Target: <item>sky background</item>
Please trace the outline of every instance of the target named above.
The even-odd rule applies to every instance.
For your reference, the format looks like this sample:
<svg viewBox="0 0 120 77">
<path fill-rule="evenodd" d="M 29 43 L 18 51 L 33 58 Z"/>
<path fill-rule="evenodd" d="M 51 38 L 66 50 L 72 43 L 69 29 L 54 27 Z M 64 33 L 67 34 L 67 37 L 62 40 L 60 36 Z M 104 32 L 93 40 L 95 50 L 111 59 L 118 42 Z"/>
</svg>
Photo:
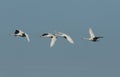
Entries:
<svg viewBox="0 0 120 77">
<path fill-rule="evenodd" d="M 120 0 L 0 0 L 0 45 L 0 77 L 120 77 L 120 41 L 119 43 L 120 35 Z M 74 45 L 70 44 L 65 40 L 63 38 L 59 38 L 53 48 L 49 48 L 50 39 L 38 37 L 43 33 L 47 32 L 54 33 L 59 31 L 70 35 L 74 39 L 75 43 Z M 90 27 L 94 30 L 95 34 L 105 37 L 98 42 L 93 42 L 81 39 L 84 37 L 89 37 L 88 30 Z M 16 30 L 14 29 L 20 29 L 24 31 L 29 34 L 31 41 L 29 44 L 24 38 L 17 38 L 13 36 L 8 35 Z"/>
</svg>

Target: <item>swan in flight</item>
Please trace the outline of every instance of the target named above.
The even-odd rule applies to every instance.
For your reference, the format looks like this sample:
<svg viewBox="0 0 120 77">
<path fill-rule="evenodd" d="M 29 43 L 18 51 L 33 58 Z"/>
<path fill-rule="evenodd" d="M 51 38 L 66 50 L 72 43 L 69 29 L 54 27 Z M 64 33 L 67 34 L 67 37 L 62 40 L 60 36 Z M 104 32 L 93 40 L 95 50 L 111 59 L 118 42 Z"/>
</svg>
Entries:
<svg viewBox="0 0 120 77">
<path fill-rule="evenodd" d="M 51 38 L 50 48 L 51 47 L 53 47 L 54 46 L 57 39 L 57 38 L 54 34 L 48 33 L 44 33 L 39 37 L 44 37 Z"/>
<path fill-rule="evenodd" d="M 90 38 L 84 38 L 84 39 L 90 40 L 94 42 L 98 41 L 100 37 L 101 38 L 104 38 L 100 36 L 95 36 L 95 34 L 93 32 L 92 28 L 89 28 L 89 30 Z"/>
<path fill-rule="evenodd" d="M 21 37 L 25 37 L 26 38 L 28 42 L 30 42 L 30 38 L 29 38 L 28 34 L 20 30 L 15 30 L 14 34 L 9 34 L 11 35 Z"/>
<path fill-rule="evenodd" d="M 74 42 L 72 38 L 68 35 L 64 33 L 60 32 L 59 32 L 55 34 L 58 38 L 58 36 L 61 37 L 62 37 L 66 39 L 69 43 L 74 44 Z"/>
</svg>

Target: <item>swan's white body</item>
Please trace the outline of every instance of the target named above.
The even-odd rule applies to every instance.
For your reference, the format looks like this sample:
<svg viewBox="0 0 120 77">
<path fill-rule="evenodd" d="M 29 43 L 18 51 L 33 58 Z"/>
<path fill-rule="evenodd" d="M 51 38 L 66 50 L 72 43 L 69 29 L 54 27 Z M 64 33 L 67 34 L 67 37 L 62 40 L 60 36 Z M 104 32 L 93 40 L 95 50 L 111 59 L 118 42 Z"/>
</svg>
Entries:
<svg viewBox="0 0 120 77">
<path fill-rule="evenodd" d="M 14 36 L 25 37 L 26 38 L 28 42 L 30 42 L 30 38 L 29 38 L 28 34 L 20 30 L 15 30 L 14 34 L 10 34 Z"/>
</svg>

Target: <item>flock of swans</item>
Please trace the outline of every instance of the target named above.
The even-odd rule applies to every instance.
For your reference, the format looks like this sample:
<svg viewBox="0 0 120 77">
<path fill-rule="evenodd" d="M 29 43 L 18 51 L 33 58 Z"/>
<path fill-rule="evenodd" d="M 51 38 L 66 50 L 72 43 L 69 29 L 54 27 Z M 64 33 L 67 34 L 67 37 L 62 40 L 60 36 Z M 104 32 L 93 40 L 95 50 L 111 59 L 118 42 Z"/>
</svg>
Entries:
<svg viewBox="0 0 120 77">
<path fill-rule="evenodd" d="M 51 40 L 50 47 L 53 47 L 54 46 L 57 39 L 57 38 L 61 37 L 67 40 L 69 43 L 74 44 L 74 42 L 72 38 L 68 35 L 64 33 L 60 32 L 58 32 L 54 34 L 50 33 L 44 33 L 41 35 L 39 36 L 41 37 L 50 38 Z M 18 37 L 22 37 L 26 38 L 29 43 L 30 41 L 29 35 L 25 32 L 24 32 L 21 30 L 14 30 L 16 31 L 12 34 L 10 34 L 10 35 Z M 104 37 L 100 36 L 95 36 L 94 32 L 93 32 L 92 28 L 89 28 L 89 33 L 90 37 L 88 38 L 82 38 L 88 40 L 95 42 L 99 40 L 99 39 Z"/>
</svg>

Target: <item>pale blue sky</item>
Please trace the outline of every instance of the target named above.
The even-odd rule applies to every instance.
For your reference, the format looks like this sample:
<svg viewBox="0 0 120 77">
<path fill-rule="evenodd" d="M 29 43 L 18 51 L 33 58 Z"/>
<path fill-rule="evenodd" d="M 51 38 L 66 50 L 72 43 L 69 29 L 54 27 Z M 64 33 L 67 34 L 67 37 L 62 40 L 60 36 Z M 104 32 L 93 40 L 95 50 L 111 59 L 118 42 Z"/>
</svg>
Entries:
<svg viewBox="0 0 120 77">
<path fill-rule="evenodd" d="M 1 42 L 0 49 L 0 77 L 119 77 L 120 75 L 120 55 L 119 57 L 120 51 L 120 45 L 119 41 L 120 37 L 120 9 L 119 11 L 120 5 L 120 0 L 0 0 L 0 44 Z M 48 39 L 40 38 L 39 35 L 45 32 L 49 32 L 54 33 L 55 31 L 59 31 L 64 32 L 70 35 L 74 39 L 75 43 L 74 45 L 69 44 L 68 42 L 63 39 L 58 39 L 54 47 L 52 48 L 49 47 L 50 40 Z M 96 35 L 101 35 L 105 37 L 98 42 L 94 43 L 90 41 L 84 40 L 81 38 L 89 36 L 88 31 L 88 27 L 92 27 Z M 15 29 L 20 29 L 26 32 L 30 35 L 31 42 L 29 44 L 24 38 L 17 38 L 9 35 L 9 33 L 13 33 Z"/>
</svg>

